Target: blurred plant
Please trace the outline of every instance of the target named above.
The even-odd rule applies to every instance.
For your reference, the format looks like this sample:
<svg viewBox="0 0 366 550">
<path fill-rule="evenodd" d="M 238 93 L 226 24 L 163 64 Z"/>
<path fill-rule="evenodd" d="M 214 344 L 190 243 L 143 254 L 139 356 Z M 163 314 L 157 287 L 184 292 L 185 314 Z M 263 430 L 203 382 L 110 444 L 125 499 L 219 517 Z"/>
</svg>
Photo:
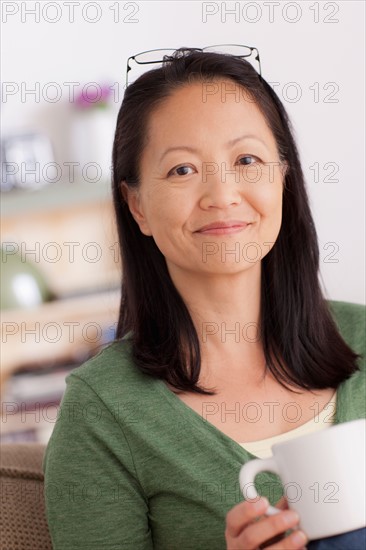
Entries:
<svg viewBox="0 0 366 550">
<path fill-rule="evenodd" d="M 111 87 L 107 85 L 102 86 L 92 85 L 94 86 L 88 85 L 83 87 L 83 88 L 76 96 L 74 103 L 76 107 L 84 110 L 99 109 L 105 109 L 110 105 L 111 101 L 112 91 Z"/>
</svg>

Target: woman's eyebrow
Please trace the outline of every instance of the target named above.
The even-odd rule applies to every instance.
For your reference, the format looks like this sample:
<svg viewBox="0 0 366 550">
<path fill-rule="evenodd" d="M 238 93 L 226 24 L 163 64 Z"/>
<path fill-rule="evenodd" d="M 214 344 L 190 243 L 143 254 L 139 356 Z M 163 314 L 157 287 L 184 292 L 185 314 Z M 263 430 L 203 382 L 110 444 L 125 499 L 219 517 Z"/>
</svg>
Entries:
<svg viewBox="0 0 366 550">
<path fill-rule="evenodd" d="M 231 140 L 225 144 L 226 149 L 232 147 L 237 143 L 241 141 L 246 139 L 250 139 L 258 141 L 263 144 L 268 151 L 268 148 L 265 142 L 257 136 L 252 134 L 246 134 L 241 136 L 240 136 Z M 194 153 L 199 153 L 200 151 L 192 147 L 183 145 L 181 146 L 175 146 L 167 148 L 162 154 L 159 160 L 159 164 L 167 154 L 171 152 L 179 150 Z"/>
</svg>

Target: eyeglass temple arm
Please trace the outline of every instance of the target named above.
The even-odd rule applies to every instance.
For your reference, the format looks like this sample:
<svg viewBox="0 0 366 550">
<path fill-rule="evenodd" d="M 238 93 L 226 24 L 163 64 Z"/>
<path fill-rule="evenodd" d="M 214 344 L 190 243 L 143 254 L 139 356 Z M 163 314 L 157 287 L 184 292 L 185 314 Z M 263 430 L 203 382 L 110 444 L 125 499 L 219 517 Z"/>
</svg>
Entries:
<svg viewBox="0 0 366 550">
<path fill-rule="evenodd" d="M 129 64 L 131 59 L 134 59 L 134 56 L 130 56 L 127 60 L 126 75 L 126 88 L 128 84 L 128 74 L 131 69 L 130 64 Z"/>
<path fill-rule="evenodd" d="M 252 50 L 256 52 L 255 58 L 258 62 L 259 66 L 259 73 L 262 78 L 262 72 L 261 65 L 260 56 L 259 52 L 257 48 L 252 48 Z"/>
<path fill-rule="evenodd" d="M 131 56 L 127 59 L 126 76 L 126 86 L 127 88 L 128 80 L 128 72 L 133 68 L 131 67 L 130 67 L 129 63 L 131 59 L 133 60 L 140 65 L 151 64 L 159 63 L 163 62 L 161 60 L 151 61 L 145 62 L 139 61 L 135 59 L 136 55 L 135 56 Z"/>
</svg>

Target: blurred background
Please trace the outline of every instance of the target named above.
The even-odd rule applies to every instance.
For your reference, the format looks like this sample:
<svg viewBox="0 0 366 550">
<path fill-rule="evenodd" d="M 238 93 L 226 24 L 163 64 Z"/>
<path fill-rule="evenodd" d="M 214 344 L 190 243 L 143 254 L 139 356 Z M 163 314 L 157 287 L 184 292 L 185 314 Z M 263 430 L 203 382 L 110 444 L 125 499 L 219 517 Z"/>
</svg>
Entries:
<svg viewBox="0 0 366 550">
<path fill-rule="evenodd" d="M 364 2 L 173 2 L 60 2 L 2 2 L 1 137 L 2 172 L 1 183 L 1 441 L 49 441 L 68 373 L 110 342 L 115 334 L 119 301 L 121 269 L 111 201 L 111 151 L 118 110 L 123 98 L 127 57 L 143 51 L 158 48 L 201 47 L 217 44 L 243 44 L 259 48 L 263 77 L 273 86 L 290 115 L 299 149 L 318 233 L 321 256 L 321 280 L 327 298 L 365 304 L 364 127 L 365 83 Z M 131 62 L 130 82 L 142 72 Z"/>
</svg>

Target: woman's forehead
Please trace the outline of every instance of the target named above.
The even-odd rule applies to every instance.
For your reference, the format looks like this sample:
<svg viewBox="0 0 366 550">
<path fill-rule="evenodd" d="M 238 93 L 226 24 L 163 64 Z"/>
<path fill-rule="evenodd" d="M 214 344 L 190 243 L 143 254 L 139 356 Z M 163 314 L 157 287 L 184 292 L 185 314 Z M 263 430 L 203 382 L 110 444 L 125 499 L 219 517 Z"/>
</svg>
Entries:
<svg viewBox="0 0 366 550">
<path fill-rule="evenodd" d="M 162 144 L 169 143 L 173 146 L 182 142 L 193 143 L 210 143 L 223 145 L 245 134 L 251 135 L 263 141 L 270 148 L 276 148 L 275 139 L 264 116 L 255 102 L 249 101 L 243 96 L 239 98 L 229 93 L 226 100 L 222 101 L 221 93 L 211 94 L 205 102 L 202 95 L 202 83 L 191 83 L 175 90 L 151 113 L 147 126 L 147 144 L 154 149 L 160 149 Z M 222 81 L 226 83 L 231 84 L 231 81 Z"/>
</svg>

